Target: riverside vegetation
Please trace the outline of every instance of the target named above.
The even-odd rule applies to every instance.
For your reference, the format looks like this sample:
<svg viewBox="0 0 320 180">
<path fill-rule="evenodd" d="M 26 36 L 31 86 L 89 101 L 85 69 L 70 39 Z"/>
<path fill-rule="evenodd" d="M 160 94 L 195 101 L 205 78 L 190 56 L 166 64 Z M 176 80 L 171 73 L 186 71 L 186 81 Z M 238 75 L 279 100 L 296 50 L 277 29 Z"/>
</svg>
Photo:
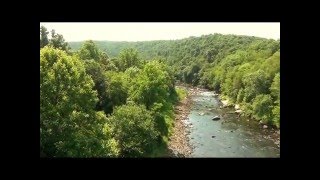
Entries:
<svg viewBox="0 0 320 180">
<path fill-rule="evenodd" d="M 63 36 L 52 30 L 50 39 L 48 30 L 43 25 L 40 29 L 40 155 L 47 157 L 162 157 L 167 154 L 170 137 L 175 137 L 175 106 L 179 106 L 187 96 L 186 91 L 181 88 L 176 87 L 176 83 L 180 82 L 195 86 L 200 86 L 217 92 L 231 104 L 237 104 L 241 110 L 240 115 L 249 117 L 275 128 L 280 128 L 280 40 L 276 40 L 245 36 L 215 34 L 198 37 L 191 37 L 179 40 L 136 42 L 117 42 L 103 41 L 65 42 Z"/>
</svg>

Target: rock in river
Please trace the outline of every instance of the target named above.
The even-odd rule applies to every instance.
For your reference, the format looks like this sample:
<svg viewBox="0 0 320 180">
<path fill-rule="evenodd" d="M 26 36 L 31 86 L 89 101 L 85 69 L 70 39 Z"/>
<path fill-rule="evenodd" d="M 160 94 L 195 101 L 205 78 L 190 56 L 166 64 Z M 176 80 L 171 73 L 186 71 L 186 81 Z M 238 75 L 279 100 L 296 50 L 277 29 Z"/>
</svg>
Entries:
<svg viewBox="0 0 320 180">
<path fill-rule="evenodd" d="M 220 117 L 218 116 L 216 116 L 211 119 L 213 120 L 220 120 Z"/>
</svg>

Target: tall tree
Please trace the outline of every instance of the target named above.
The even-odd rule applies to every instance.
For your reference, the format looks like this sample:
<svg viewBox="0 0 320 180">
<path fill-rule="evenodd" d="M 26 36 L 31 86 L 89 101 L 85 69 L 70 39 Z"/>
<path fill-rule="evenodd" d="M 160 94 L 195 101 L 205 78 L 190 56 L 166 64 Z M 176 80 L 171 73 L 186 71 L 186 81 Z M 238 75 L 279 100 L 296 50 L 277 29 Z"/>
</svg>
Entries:
<svg viewBox="0 0 320 180">
<path fill-rule="evenodd" d="M 119 142 L 120 150 L 120 155 L 126 157 L 136 157 L 147 156 L 153 151 L 154 147 L 157 143 L 159 132 L 155 128 L 155 123 L 149 111 L 143 105 L 129 104 L 127 105 L 123 105 L 116 108 L 109 120 L 110 125 L 114 130 L 115 139 Z"/>
<path fill-rule="evenodd" d="M 106 85 L 106 78 L 104 74 L 104 72 L 101 66 L 97 61 L 91 60 L 85 60 L 84 63 L 86 71 L 87 74 L 90 75 L 94 82 L 94 87 L 93 89 L 97 91 L 99 100 L 98 101 L 96 105 L 96 110 L 103 110 L 107 102 L 106 95 L 107 86 Z"/>
<path fill-rule="evenodd" d="M 140 60 L 138 56 L 138 52 L 137 50 L 132 48 L 122 50 L 119 54 L 119 58 L 120 64 L 121 65 L 119 69 L 122 71 L 124 71 L 129 68 L 134 66 L 139 67 L 140 65 Z"/>
<path fill-rule="evenodd" d="M 55 48 L 63 50 L 67 52 L 71 49 L 68 43 L 66 42 L 65 41 L 64 37 L 60 34 L 56 34 L 54 28 L 51 32 L 51 38 L 49 44 L 50 45 L 51 45 Z"/>
<path fill-rule="evenodd" d="M 168 94 L 169 90 L 173 87 L 173 82 L 167 67 L 165 64 L 157 61 L 152 61 L 147 63 L 137 77 L 137 78 L 130 90 L 131 99 L 135 100 L 134 101 L 145 105 L 149 111 L 154 103 L 162 103 L 164 104 L 167 100 L 170 94 Z"/>
<path fill-rule="evenodd" d="M 97 46 L 92 40 L 87 40 L 89 41 L 85 41 L 78 52 L 79 55 L 81 59 L 86 60 L 88 60 L 92 59 L 97 61 L 100 60 L 100 52 Z"/>
<path fill-rule="evenodd" d="M 93 88 L 94 83 L 90 76 L 86 74 L 83 62 L 76 58 L 67 55 L 65 51 L 46 46 L 40 50 L 40 150 L 49 156 L 64 157 L 89 157 L 112 156 L 117 154 L 117 150 L 115 140 L 111 138 L 111 131 L 106 130 L 107 126 L 102 130 L 106 120 L 104 113 L 93 111 L 97 101 L 97 93 Z"/>
<path fill-rule="evenodd" d="M 43 47 L 49 44 L 48 36 L 49 32 L 48 32 L 46 27 L 45 26 L 41 26 L 40 29 L 40 48 L 44 48 Z"/>
<path fill-rule="evenodd" d="M 275 101 L 275 102 L 280 101 L 280 73 L 277 73 L 274 78 L 270 88 L 271 94 L 274 97 Z"/>
</svg>

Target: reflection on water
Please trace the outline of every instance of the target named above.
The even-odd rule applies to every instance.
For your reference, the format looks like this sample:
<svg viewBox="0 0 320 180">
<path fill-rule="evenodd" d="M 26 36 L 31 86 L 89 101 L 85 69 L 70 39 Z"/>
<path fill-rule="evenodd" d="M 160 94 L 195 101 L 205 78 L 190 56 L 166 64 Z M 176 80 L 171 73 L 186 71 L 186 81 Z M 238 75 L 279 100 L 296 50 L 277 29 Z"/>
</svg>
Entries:
<svg viewBox="0 0 320 180">
<path fill-rule="evenodd" d="M 219 106 L 221 105 L 217 97 L 214 97 L 212 92 L 204 92 L 192 97 L 194 102 L 189 115 L 189 123 L 191 123 L 191 132 L 189 136 L 191 145 L 194 146 L 192 157 L 280 157 L 280 150 L 271 140 L 264 138 L 270 134 L 270 132 L 262 131 L 257 122 L 255 121 L 248 121 L 248 119 L 242 117 L 238 118 L 237 115 L 229 112 L 234 112 L 234 108 L 228 108 L 220 109 Z M 222 118 L 218 121 L 213 121 L 212 118 L 217 115 Z"/>
</svg>

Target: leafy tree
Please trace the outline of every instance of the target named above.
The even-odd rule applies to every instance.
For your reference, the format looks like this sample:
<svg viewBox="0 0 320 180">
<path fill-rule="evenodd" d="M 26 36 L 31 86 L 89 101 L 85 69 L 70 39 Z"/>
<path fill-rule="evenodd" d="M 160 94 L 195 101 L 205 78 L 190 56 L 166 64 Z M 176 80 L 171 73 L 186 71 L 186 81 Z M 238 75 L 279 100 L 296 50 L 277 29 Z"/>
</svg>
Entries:
<svg viewBox="0 0 320 180">
<path fill-rule="evenodd" d="M 273 82 L 270 88 L 271 94 L 274 100 L 275 100 L 274 103 L 275 105 L 272 111 L 273 115 L 273 123 L 276 127 L 280 128 L 280 73 L 277 73 L 274 78 Z"/>
<path fill-rule="evenodd" d="M 40 148 L 47 156 L 64 157 L 86 157 L 109 156 L 117 155 L 116 147 L 113 139 L 101 130 L 106 120 L 103 114 L 94 111 L 94 107 L 97 101 L 97 93 L 93 89 L 93 81 L 85 72 L 84 64 L 80 60 L 66 54 L 66 52 L 50 47 L 45 47 L 40 50 Z"/>
<path fill-rule="evenodd" d="M 278 51 L 276 52 L 270 57 L 265 60 L 264 61 L 261 65 L 260 69 L 262 69 L 267 73 L 271 80 L 272 79 L 273 79 L 276 74 L 280 72 L 280 52 Z"/>
<path fill-rule="evenodd" d="M 280 100 L 280 73 L 277 73 L 274 78 L 270 88 L 271 94 L 274 98 L 275 100 L 276 98 L 276 102 L 279 102 Z"/>
<path fill-rule="evenodd" d="M 157 144 L 157 140 L 159 136 L 159 132 L 156 131 L 154 121 L 149 111 L 142 105 L 129 104 L 116 107 L 112 115 L 108 118 L 110 125 L 114 130 L 114 134 L 115 139 L 119 142 L 120 151 L 120 155 L 124 157 L 137 157 L 146 156 L 152 152 Z"/>
<path fill-rule="evenodd" d="M 99 62 L 101 66 L 104 70 L 108 70 L 108 66 L 110 63 L 108 54 L 105 52 L 100 51 L 100 55 L 98 56 L 100 56 L 100 60 Z"/>
<path fill-rule="evenodd" d="M 108 65 L 106 66 L 106 70 L 111 71 L 120 71 L 120 69 L 119 69 L 121 65 L 121 63 L 118 58 L 110 58 Z"/>
<path fill-rule="evenodd" d="M 51 34 L 51 38 L 49 44 L 50 45 L 54 47 L 55 48 L 63 50 L 67 52 L 71 49 L 69 45 L 65 40 L 61 34 L 56 34 L 54 29 L 53 31 L 52 29 Z"/>
<path fill-rule="evenodd" d="M 48 32 L 46 27 L 45 26 L 41 26 L 40 29 L 40 48 L 44 48 L 43 47 L 49 44 L 48 36 L 49 32 Z"/>
<path fill-rule="evenodd" d="M 117 72 L 109 71 L 105 74 L 108 80 L 106 82 L 108 88 L 106 90 L 107 99 L 108 103 L 106 104 L 105 109 L 104 109 L 106 113 L 111 113 L 113 109 L 113 107 L 121 105 L 126 104 L 127 99 L 128 95 L 129 87 L 128 82 L 128 78 L 125 73 L 121 72 Z"/>
<path fill-rule="evenodd" d="M 107 91 L 106 93 L 107 87 L 107 82 L 106 84 L 107 79 L 101 66 L 97 61 L 91 60 L 86 60 L 88 61 L 84 61 L 86 72 L 89 76 L 90 75 L 94 82 L 94 87 L 93 89 L 97 91 L 98 95 L 98 99 L 99 99 L 96 105 L 96 110 L 103 110 L 107 104 Z"/>
<path fill-rule="evenodd" d="M 273 124 L 278 128 L 280 128 L 280 104 L 275 106 L 274 107 L 272 111 L 273 117 L 272 122 L 273 120 L 272 124 Z"/>
<path fill-rule="evenodd" d="M 142 70 L 136 67 L 131 67 L 125 70 L 127 71 L 124 72 L 127 77 L 129 78 L 127 78 L 129 85 L 130 83 L 129 87 L 130 86 L 134 83 L 135 80 L 136 82 L 136 79 L 141 71 Z"/>
<path fill-rule="evenodd" d="M 235 102 L 240 103 L 243 101 L 244 95 L 244 90 L 245 89 L 241 88 L 238 93 L 237 96 L 237 101 Z"/>
<path fill-rule="evenodd" d="M 132 67 L 137 66 L 135 67 L 140 67 L 140 60 L 138 56 L 138 51 L 132 48 L 122 50 L 119 54 L 119 61 L 120 63 L 118 67 L 119 70 L 124 71 L 129 68 Z"/>
<path fill-rule="evenodd" d="M 197 85 L 199 80 L 198 75 L 199 72 L 201 68 L 198 64 L 193 64 L 193 65 L 186 67 L 184 72 L 183 77 L 184 82 L 189 83 L 195 85 Z"/>
<path fill-rule="evenodd" d="M 202 75 L 211 75 L 211 73 L 205 73 L 199 74 L 200 70 L 202 73 L 218 64 L 225 72 L 228 69 L 247 62 L 256 61 L 259 59 L 265 60 L 280 50 L 280 41 L 270 40 L 255 37 L 245 36 L 226 35 L 218 34 L 214 34 L 212 35 L 206 35 L 199 37 L 191 37 L 179 40 L 171 41 L 157 41 L 135 42 L 122 42 L 100 41 L 96 41 L 97 45 L 102 49 L 109 53 L 111 57 L 114 57 L 121 53 L 121 58 L 118 58 L 119 63 L 114 63 L 118 69 L 118 70 L 123 71 L 132 65 L 132 61 L 137 59 L 133 58 L 135 53 L 130 53 L 129 49 L 130 47 L 132 52 L 136 50 L 140 52 L 139 56 L 143 59 L 151 59 L 157 57 L 161 58 L 176 70 L 175 75 L 177 79 L 194 85 L 198 84 L 197 80 L 201 79 L 200 84 L 209 87 L 213 87 L 217 90 L 219 90 L 224 80 L 219 76 L 225 77 L 226 73 L 220 74 L 216 81 L 208 77 L 203 77 Z M 276 69 L 272 64 L 269 68 L 262 68 L 273 80 L 272 71 Z M 199 72 L 191 72 L 195 64 L 201 66 Z M 79 48 L 81 42 L 75 42 L 71 43 L 74 48 Z M 262 62 L 255 70 L 261 69 L 261 64 L 269 64 L 266 62 Z M 277 62 L 272 60 L 271 59 L 273 65 L 277 66 Z M 124 54 L 125 50 L 129 50 Z"/>
<path fill-rule="evenodd" d="M 84 60 L 88 60 L 92 59 L 98 61 L 100 60 L 100 55 L 101 53 L 96 45 L 92 40 L 87 40 L 89 41 L 85 41 L 78 52 L 80 58 Z"/>
<path fill-rule="evenodd" d="M 174 88 L 172 81 L 173 77 L 170 77 L 169 73 L 165 64 L 157 61 L 152 61 L 147 63 L 142 70 L 138 76 L 136 81 L 133 85 L 130 90 L 130 99 L 133 99 L 135 102 L 144 104 L 147 108 L 149 110 L 154 103 L 161 103 L 165 102 L 168 98 L 170 94 L 168 93 L 170 88 Z"/>
<path fill-rule="evenodd" d="M 270 87 L 271 83 L 270 79 L 268 79 L 267 75 L 263 70 L 259 70 L 252 73 L 250 73 L 244 76 L 243 81 L 245 89 L 244 88 L 245 95 L 244 100 L 247 102 L 251 102 L 251 100 L 255 98 L 255 96 L 259 95 L 260 94 L 268 94 L 269 92 L 269 88 L 267 87 Z"/>
<path fill-rule="evenodd" d="M 260 119 L 264 121 L 266 123 L 271 123 L 272 119 L 272 112 L 273 104 L 272 99 L 270 95 L 261 94 L 254 98 L 252 106 L 253 108 L 253 117 L 260 120 Z"/>
</svg>

